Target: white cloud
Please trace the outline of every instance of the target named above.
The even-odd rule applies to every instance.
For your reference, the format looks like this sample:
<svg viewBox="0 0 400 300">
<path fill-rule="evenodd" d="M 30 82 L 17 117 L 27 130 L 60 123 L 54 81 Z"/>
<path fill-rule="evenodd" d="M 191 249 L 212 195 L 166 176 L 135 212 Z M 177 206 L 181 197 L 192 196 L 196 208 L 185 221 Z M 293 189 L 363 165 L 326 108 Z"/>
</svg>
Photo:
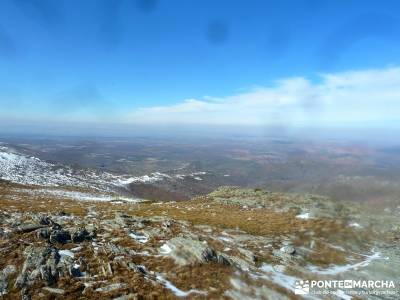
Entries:
<svg viewBox="0 0 400 300">
<path fill-rule="evenodd" d="M 384 69 L 364 70 L 320 75 L 319 82 L 313 82 L 306 78 L 300 77 L 283 79 L 275 82 L 272 86 L 259 88 L 246 92 L 219 98 L 189 99 L 173 105 L 140 108 L 129 114 L 125 119 L 130 122 L 140 123 L 203 124 L 242 125 L 323 125 L 360 124 L 367 122 L 383 123 L 400 120 L 400 68 L 394 67 Z"/>
</svg>

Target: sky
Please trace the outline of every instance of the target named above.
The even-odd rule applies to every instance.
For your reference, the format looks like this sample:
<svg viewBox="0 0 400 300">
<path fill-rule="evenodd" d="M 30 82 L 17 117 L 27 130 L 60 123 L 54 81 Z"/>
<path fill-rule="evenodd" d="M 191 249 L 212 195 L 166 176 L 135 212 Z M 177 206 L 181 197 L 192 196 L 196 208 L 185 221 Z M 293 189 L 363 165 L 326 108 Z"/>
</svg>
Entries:
<svg viewBox="0 0 400 300">
<path fill-rule="evenodd" d="M 400 1 L 302 0 L 278 1 L 136 0 L 1 0 L 0 5 L 0 123 L 9 124 L 36 122 L 50 125 L 57 123 L 117 124 L 214 126 L 218 125 L 249 126 L 382 127 L 400 127 Z"/>
</svg>

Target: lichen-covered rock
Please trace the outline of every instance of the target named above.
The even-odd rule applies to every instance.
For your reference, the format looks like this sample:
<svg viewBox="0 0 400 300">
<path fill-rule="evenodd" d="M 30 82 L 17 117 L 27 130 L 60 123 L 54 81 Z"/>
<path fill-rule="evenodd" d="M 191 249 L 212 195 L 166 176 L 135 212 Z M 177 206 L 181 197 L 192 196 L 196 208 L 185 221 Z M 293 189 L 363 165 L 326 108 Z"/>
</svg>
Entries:
<svg viewBox="0 0 400 300">
<path fill-rule="evenodd" d="M 9 238 L 10 236 L 10 231 L 8 231 L 4 229 L 0 228 L 0 239 L 4 239 L 4 240 Z"/>
<path fill-rule="evenodd" d="M 190 236 L 179 236 L 171 239 L 163 246 L 164 254 L 169 256 L 174 259 L 177 264 L 181 265 L 185 265 L 197 263 L 216 262 L 225 265 L 230 265 L 231 263 L 228 258 L 222 255 L 217 253 L 213 248 L 209 247 L 205 241 L 201 241 Z"/>
<path fill-rule="evenodd" d="M 40 229 L 44 227 L 44 225 L 32 224 L 21 224 L 23 225 L 19 225 L 16 229 L 16 232 L 21 233 L 27 233 Z"/>
<path fill-rule="evenodd" d="M 16 272 L 16 267 L 13 265 L 7 265 L 0 273 L 0 296 L 3 296 L 7 294 L 8 292 L 8 279 L 10 275 Z"/>
<path fill-rule="evenodd" d="M 70 241 L 71 241 L 71 236 L 69 232 L 65 230 L 55 230 L 51 232 L 50 238 L 50 242 L 55 243 L 65 244 Z"/>
<path fill-rule="evenodd" d="M 86 240 L 90 240 L 94 237 L 93 236 L 86 228 L 80 228 L 72 232 L 71 237 L 73 242 L 76 243 L 80 243 Z"/>
<path fill-rule="evenodd" d="M 106 292 L 109 292 L 125 288 L 126 286 L 126 284 L 122 283 L 115 283 L 102 287 L 98 288 L 94 291 L 104 293 Z"/>
<path fill-rule="evenodd" d="M 260 189 L 245 189 L 237 187 L 227 186 L 223 186 L 208 195 L 207 199 L 227 205 L 235 205 L 250 208 L 265 208 L 280 212 L 290 212 L 298 215 L 301 212 L 307 212 L 310 216 L 318 218 L 324 217 L 329 218 L 343 217 L 344 218 L 352 214 L 351 210 L 345 205 L 336 201 L 333 201 L 327 197 L 317 195 L 309 194 L 281 193 L 267 191 Z"/>
<path fill-rule="evenodd" d="M 57 288 L 45 287 L 43 287 L 43 290 L 50 293 L 51 294 L 59 295 L 63 295 L 65 294 L 65 290 Z"/>
<path fill-rule="evenodd" d="M 51 232 L 50 228 L 43 228 L 39 230 L 36 233 L 36 234 L 39 239 L 43 239 L 48 240 L 50 238 Z"/>
<path fill-rule="evenodd" d="M 21 272 L 17 278 L 15 284 L 15 286 L 21 289 L 27 288 L 33 284 L 40 277 L 48 286 L 56 282 L 58 278 L 58 273 L 57 266 L 60 260 L 60 256 L 57 249 L 53 247 L 38 247 L 28 246 L 24 252 L 25 260 Z"/>
</svg>

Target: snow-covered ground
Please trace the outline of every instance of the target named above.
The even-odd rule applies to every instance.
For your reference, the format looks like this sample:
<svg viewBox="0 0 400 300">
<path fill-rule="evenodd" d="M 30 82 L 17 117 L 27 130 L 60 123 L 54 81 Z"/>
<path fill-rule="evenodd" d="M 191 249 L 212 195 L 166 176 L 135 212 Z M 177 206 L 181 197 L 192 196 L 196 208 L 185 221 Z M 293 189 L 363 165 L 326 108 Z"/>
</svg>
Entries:
<svg viewBox="0 0 400 300">
<path fill-rule="evenodd" d="M 47 189 L 43 188 L 43 189 L 34 190 L 30 190 L 30 193 L 39 196 L 43 196 L 50 195 L 58 198 L 69 199 L 84 201 L 110 201 L 123 203 L 124 202 L 135 202 L 135 203 L 144 201 L 142 199 L 126 197 L 117 195 L 105 194 L 97 194 L 85 192 L 74 191 L 58 189 Z"/>
<path fill-rule="evenodd" d="M 77 170 L 68 166 L 50 163 L 31 156 L 24 155 L 6 147 L 0 146 L 0 179 L 2 179 L 21 184 L 47 186 L 69 186 L 90 188 L 103 191 L 112 191 L 118 188 L 126 186 L 132 183 L 153 183 L 169 179 L 178 180 L 182 180 L 186 178 L 192 178 L 196 180 L 203 180 L 199 175 L 205 175 L 207 172 L 197 172 L 185 175 L 181 174 L 170 175 L 159 172 L 155 172 L 148 175 L 138 176 L 118 175 L 107 172 L 83 169 Z"/>
<path fill-rule="evenodd" d="M 337 275 L 337 274 L 346 272 L 350 270 L 358 270 L 359 268 L 368 266 L 369 264 L 375 260 L 382 259 L 387 260 L 385 259 L 389 259 L 385 257 L 382 257 L 380 252 L 374 252 L 370 255 L 363 255 L 366 259 L 353 264 L 340 265 L 340 266 L 336 265 L 329 268 L 323 269 L 318 268 L 314 266 L 311 266 L 310 269 L 314 274 L 327 275 Z"/>
</svg>

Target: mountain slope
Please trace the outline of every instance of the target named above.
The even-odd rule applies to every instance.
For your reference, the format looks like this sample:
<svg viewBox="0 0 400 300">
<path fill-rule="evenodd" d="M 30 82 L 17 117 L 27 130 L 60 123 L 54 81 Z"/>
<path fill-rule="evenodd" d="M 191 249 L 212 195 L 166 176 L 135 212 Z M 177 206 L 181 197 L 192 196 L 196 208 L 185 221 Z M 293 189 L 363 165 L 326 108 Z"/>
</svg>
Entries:
<svg viewBox="0 0 400 300">
<path fill-rule="evenodd" d="M 185 298 L 202 299 L 299 299 L 299 295 L 294 295 L 296 280 L 371 279 L 375 278 L 391 280 L 399 277 L 400 263 L 398 248 L 398 211 L 370 213 L 361 207 L 332 202 L 325 197 L 268 192 L 260 190 L 223 187 L 207 196 L 184 202 L 149 202 L 139 203 L 79 201 L 39 196 L 34 199 L 14 184 L 2 183 L 0 191 L 1 223 L 0 242 L 2 281 L 0 291 L 5 299 L 24 297 L 40 298 L 87 299 Z M 328 298 L 335 299 L 351 299 L 338 289 Z M 304 295 L 305 298 L 327 298 L 315 295 Z M 392 295 L 384 295 L 384 299 L 397 299 Z"/>
</svg>

